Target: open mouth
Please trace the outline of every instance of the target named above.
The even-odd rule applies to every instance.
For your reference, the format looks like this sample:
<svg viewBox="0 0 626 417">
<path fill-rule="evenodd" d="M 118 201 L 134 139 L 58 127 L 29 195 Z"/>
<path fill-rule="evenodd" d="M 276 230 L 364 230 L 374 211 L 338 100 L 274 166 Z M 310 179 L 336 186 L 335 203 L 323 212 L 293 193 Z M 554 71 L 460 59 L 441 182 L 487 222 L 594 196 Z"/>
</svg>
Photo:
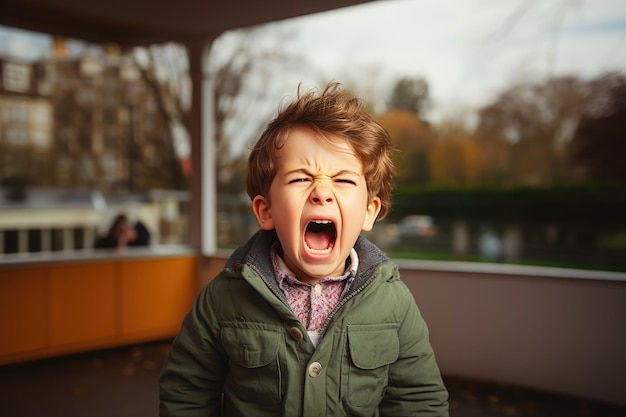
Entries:
<svg viewBox="0 0 626 417">
<path fill-rule="evenodd" d="M 309 222 L 305 231 L 305 243 L 309 251 L 314 254 L 322 255 L 329 254 L 334 247 L 336 236 L 336 228 L 333 222 L 329 220 L 314 220 Z"/>
</svg>

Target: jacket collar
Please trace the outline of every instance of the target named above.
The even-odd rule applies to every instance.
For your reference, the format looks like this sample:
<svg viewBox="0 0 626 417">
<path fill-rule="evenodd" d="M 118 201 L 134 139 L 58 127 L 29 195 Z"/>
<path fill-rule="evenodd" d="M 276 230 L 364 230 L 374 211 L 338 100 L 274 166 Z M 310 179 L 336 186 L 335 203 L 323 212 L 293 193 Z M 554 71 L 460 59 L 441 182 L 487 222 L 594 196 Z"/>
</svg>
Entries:
<svg viewBox="0 0 626 417">
<path fill-rule="evenodd" d="M 235 250 L 227 262 L 225 268 L 237 271 L 242 265 L 246 265 L 253 269 L 280 298 L 284 298 L 283 292 L 279 288 L 276 279 L 270 255 L 270 250 L 273 244 L 278 241 L 275 231 L 271 231 L 259 230 L 242 246 Z M 356 291 L 369 282 L 376 268 L 382 264 L 388 261 L 387 257 L 378 247 L 362 236 L 359 236 L 354 247 L 358 255 L 359 263 L 356 275 L 349 292 Z"/>
</svg>

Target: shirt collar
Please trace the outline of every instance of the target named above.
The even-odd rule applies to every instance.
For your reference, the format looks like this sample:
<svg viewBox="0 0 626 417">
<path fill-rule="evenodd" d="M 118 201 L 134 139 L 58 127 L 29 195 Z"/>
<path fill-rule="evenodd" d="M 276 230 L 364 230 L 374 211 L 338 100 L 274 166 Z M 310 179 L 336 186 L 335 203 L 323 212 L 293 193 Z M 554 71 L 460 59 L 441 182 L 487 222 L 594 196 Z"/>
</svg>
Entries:
<svg viewBox="0 0 626 417">
<path fill-rule="evenodd" d="M 278 251 L 279 244 L 277 243 L 271 247 L 270 254 L 279 285 L 282 288 L 283 281 L 287 280 L 289 283 L 297 285 L 309 285 L 298 280 L 293 272 L 288 268 Z M 355 275 L 358 268 L 359 260 L 356 250 L 352 248 L 348 259 L 347 266 L 343 274 L 338 277 L 325 277 L 318 282 L 337 281 L 341 281 L 354 278 Z"/>
</svg>

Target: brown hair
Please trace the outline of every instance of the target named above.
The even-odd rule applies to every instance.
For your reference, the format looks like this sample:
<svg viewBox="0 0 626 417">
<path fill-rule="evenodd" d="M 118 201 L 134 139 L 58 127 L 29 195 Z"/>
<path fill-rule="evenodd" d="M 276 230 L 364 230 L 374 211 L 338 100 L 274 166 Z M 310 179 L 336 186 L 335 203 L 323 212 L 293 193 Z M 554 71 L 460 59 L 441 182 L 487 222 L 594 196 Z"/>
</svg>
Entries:
<svg viewBox="0 0 626 417">
<path fill-rule="evenodd" d="M 247 192 L 251 199 L 258 195 L 268 198 L 271 185 L 276 173 L 273 157 L 273 152 L 282 146 L 281 139 L 285 137 L 289 131 L 297 127 L 308 127 L 321 134 L 333 134 L 346 139 L 363 165 L 368 192 L 368 202 L 378 195 L 381 201 L 381 210 L 377 219 L 383 219 L 388 213 L 391 207 L 391 193 L 393 178 L 395 171 L 391 156 L 394 148 L 389 133 L 363 110 L 362 102 L 344 91 L 339 83 L 330 83 L 318 97 L 314 89 L 301 93 L 299 87 L 297 99 L 284 108 L 276 118 L 270 122 L 252 150 L 248 160 Z"/>
</svg>

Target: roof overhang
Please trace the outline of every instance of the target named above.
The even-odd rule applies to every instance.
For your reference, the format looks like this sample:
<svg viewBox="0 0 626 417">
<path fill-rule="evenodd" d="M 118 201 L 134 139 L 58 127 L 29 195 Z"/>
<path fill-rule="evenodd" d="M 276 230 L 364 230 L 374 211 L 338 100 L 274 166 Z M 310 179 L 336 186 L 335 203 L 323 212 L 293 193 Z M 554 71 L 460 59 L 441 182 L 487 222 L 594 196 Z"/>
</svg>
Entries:
<svg viewBox="0 0 626 417">
<path fill-rule="evenodd" d="M 142 45 L 172 41 L 184 42 L 188 40 L 211 39 L 226 31 L 363 3 L 372 0 L 229 0 L 225 1 L 209 0 L 114 0 L 100 1 L 78 0 L 1 0 L 0 25 L 8 26 L 97 43 L 116 43 L 123 47 Z"/>
</svg>

